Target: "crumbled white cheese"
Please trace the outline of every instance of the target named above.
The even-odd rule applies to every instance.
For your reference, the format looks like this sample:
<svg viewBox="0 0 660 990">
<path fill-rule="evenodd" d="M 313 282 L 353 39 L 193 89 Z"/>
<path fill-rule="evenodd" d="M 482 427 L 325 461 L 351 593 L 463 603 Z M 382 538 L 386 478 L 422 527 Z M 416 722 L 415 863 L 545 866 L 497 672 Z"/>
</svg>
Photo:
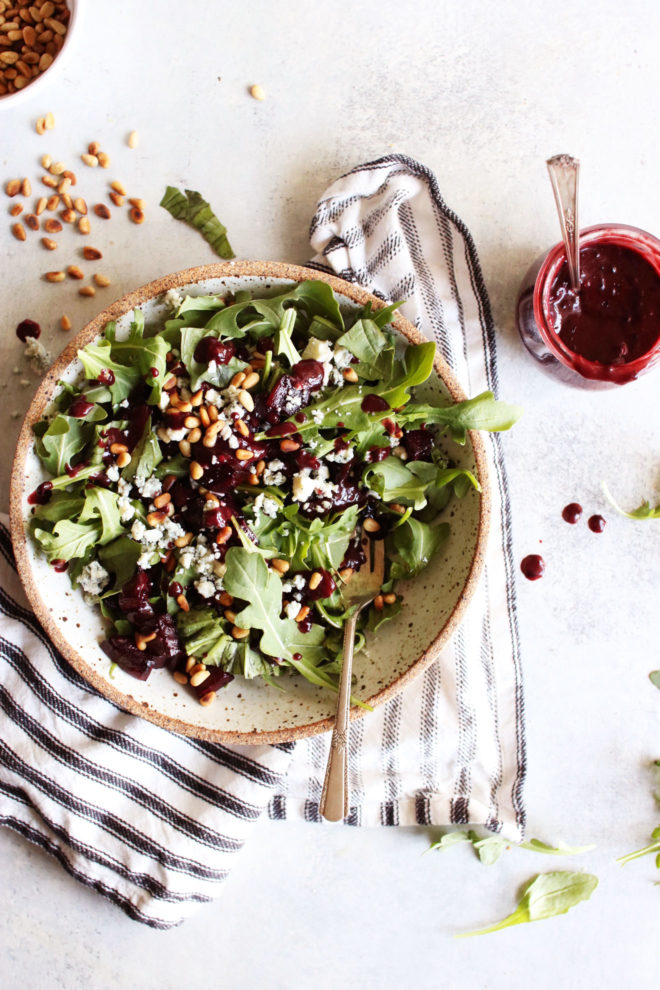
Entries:
<svg viewBox="0 0 660 990">
<path fill-rule="evenodd" d="M 168 392 L 164 388 L 161 392 L 158 403 L 160 409 L 165 410 L 169 405 L 170 401 L 170 397 Z"/>
<path fill-rule="evenodd" d="M 295 620 L 297 616 L 300 611 L 300 603 L 296 601 L 287 603 L 287 604 L 284 610 L 287 618 Z"/>
<path fill-rule="evenodd" d="M 168 289 L 164 297 L 164 302 L 171 308 L 172 312 L 176 313 L 182 304 L 185 297 L 176 289 Z"/>
<path fill-rule="evenodd" d="M 137 542 L 141 542 L 142 539 L 146 531 L 146 527 L 144 523 L 140 520 L 135 520 L 131 529 L 131 538 Z"/>
<path fill-rule="evenodd" d="M 317 409 L 313 410 L 311 415 L 313 420 L 317 425 L 321 425 L 324 418 L 324 414 L 322 410 Z"/>
<path fill-rule="evenodd" d="M 353 450 L 349 447 L 332 451 L 325 456 L 325 460 L 338 463 L 346 463 L 354 458 Z"/>
<path fill-rule="evenodd" d="M 29 359 L 32 369 L 38 374 L 43 374 L 50 366 L 52 362 L 52 357 L 41 342 L 37 338 L 31 337 L 27 337 L 25 341 L 24 348 L 25 356 Z"/>
<path fill-rule="evenodd" d="M 210 598 L 214 596 L 216 592 L 215 583 L 205 578 L 194 582 L 194 586 L 202 597 L 206 598 Z"/>
<path fill-rule="evenodd" d="M 283 593 L 288 593 L 292 592 L 293 588 L 293 584 L 289 581 L 287 581 L 282 583 L 282 589 Z"/>
<path fill-rule="evenodd" d="M 274 499 L 262 492 L 257 496 L 252 505 L 257 516 L 262 512 L 271 518 L 275 517 L 279 508 L 279 503 Z"/>
<path fill-rule="evenodd" d="M 120 477 L 117 482 L 117 490 L 120 496 L 127 496 L 132 489 L 132 483 L 122 477 Z"/>
<path fill-rule="evenodd" d="M 302 502 L 306 502 L 314 493 L 315 486 L 309 469 L 305 469 L 295 474 L 292 480 L 292 496 L 295 501 Z"/>
<path fill-rule="evenodd" d="M 102 565 L 97 561 L 93 560 L 88 564 L 83 567 L 79 580 L 80 586 L 87 595 L 94 596 L 98 596 L 108 584 L 110 580 L 110 575 Z"/>
<path fill-rule="evenodd" d="M 280 459 L 272 459 L 267 465 L 262 476 L 264 484 L 277 486 L 282 484 L 286 481 L 286 476 L 283 472 L 285 465 Z"/>
<path fill-rule="evenodd" d="M 146 479 L 141 476 L 136 476 L 135 481 L 135 485 L 142 497 L 151 499 L 162 492 L 162 485 L 161 480 L 153 476 Z"/>
<path fill-rule="evenodd" d="M 120 516 L 120 520 L 123 522 L 128 522 L 135 516 L 135 509 L 127 496 L 120 496 L 117 501 L 117 506 Z"/>
<path fill-rule="evenodd" d="M 347 349 L 342 346 L 335 345 L 333 354 L 335 366 L 339 369 L 347 368 L 352 363 L 354 355 Z"/>
<path fill-rule="evenodd" d="M 183 427 L 179 428 L 168 428 L 162 427 L 158 434 L 164 439 L 164 442 L 174 442 L 178 443 L 186 437 L 188 433 L 187 429 Z"/>
<path fill-rule="evenodd" d="M 332 358 L 333 351 L 330 345 L 327 341 L 312 337 L 308 341 L 306 346 L 302 354 L 302 359 L 310 359 L 318 361 L 322 363 L 329 362 Z"/>
<path fill-rule="evenodd" d="M 306 582 L 304 576 L 301 574 L 297 574 L 293 576 L 292 581 L 293 587 L 297 590 L 302 590 L 305 586 Z"/>
<path fill-rule="evenodd" d="M 109 481 L 113 482 L 117 482 L 119 479 L 119 469 L 116 464 L 112 464 L 111 466 L 107 468 L 105 474 Z"/>
</svg>

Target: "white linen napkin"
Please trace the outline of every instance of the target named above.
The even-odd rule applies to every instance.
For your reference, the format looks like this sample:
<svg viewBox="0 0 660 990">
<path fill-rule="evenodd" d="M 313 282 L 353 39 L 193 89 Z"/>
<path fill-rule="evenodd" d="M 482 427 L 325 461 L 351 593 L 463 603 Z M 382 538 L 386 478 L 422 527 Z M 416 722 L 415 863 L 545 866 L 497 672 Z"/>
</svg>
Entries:
<svg viewBox="0 0 660 990">
<path fill-rule="evenodd" d="M 17 576 L 5 517 L 0 517 L 0 708 L 4 716 L 0 744 L 0 821 L 51 853 L 72 876 L 114 901 L 136 920 L 161 929 L 181 923 L 199 904 L 216 897 L 250 826 L 266 808 L 271 818 L 319 820 L 318 804 L 329 742 L 327 735 L 280 746 L 235 747 L 207 743 L 176 735 L 122 711 L 89 686 L 54 649 L 30 610 Z M 493 483 L 493 517 L 486 570 L 464 622 L 439 660 L 396 698 L 352 725 L 350 755 L 352 806 L 347 822 L 354 825 L 476 823 L 518 840 L 524 827 L 522 788 L 525 772 L 523 703 L 506 480 L 498 437 L 486 437 Z M 358 168 L 335 182 L 320 200 L 312 224 L 313 267 L 331 270 L 389 300 L 407 298 L 403 313 L 439 345 L 443 356 L 470 395 L 497 386 L 494 328 L 474 245 L 467 230 L 441 199 L 433 174 L 413 160 L 394 154 Z"/>
</svg>

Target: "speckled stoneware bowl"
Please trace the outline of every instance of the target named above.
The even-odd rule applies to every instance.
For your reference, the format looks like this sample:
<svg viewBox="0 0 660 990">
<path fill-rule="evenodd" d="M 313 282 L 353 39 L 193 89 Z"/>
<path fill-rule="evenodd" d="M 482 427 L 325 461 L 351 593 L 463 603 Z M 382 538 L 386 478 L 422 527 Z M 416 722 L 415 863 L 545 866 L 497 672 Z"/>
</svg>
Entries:
<svg viewBox="0 0 660 990">
<path fill-rule="evenodd" d="M 205 708 L 174 681 L 167 670 L 155 670 L 145 683 L 119 670 L 109 679 L 110 662 L 98 645 L 104 634 L 100 610 L 85 603 L 80 592 L 72 590 L 67 575 L 55 573 L 27 536 L 28 495 L 46 477 L 33 450 L 32 425 L 44 415 L 59 390 L 58 380 L 74 381 L 83 374 L 76 350 L 99 336 L 108 320 L 117 320 L 118 336 L 127 334 L 135 306 L 143 310 L 147 328 L 159 324 L 168 313 L 162 294 L 173 288 L 196 294 L 252 289 L 265 297 L 304 279 L 322 280 L 330 284 L 344 309 L 350 310 L 370 302 L 378 309 L 383 303 L 366 292 L 335 277 L 287 264 L 236 262 L 193 268 L 159 279 L 120 299 L 85 327 L 68 346 L 45 377 L 29 409 L 21 431 L 13 469 L 11 497 L 11 527 L 19 572 L 34 611 L 58 649 L 87 681 L 116 704 L 167 729 L 209 740 L 239 744 L 283 742 L 329 730 L 334 720 L 335 695 L 296 676 L 281 678 L 284 692 L 260 682 L 238 678 L 219 693 L 214 704 Z M 464 448 L 450 442 L 452 458 L 478 476 L 483 489 L 451 503 L 451 536 L 425 571 L 412 581 L 398 584 L 405 603 L 401 613 L 367 641 L 367 650 L 355 656 L 355 694 L 373 706 L 385 702 L 423 671 L 437 656 L 457 628 L 473 592 L 482 567 L 489 515 L 489 493 L 483 444 L 478 434 L 471 434 Z M 435 375 L 416 392 L 425 401 L 466 398 L 444 362 L 436 357 Z M 397 314 L 393 322 L 398 332 L 414 343 L 424 339 L 410 323 Z M 352 717 L 363 717 L 365 710 L 353 708 Z"/>
</svg>

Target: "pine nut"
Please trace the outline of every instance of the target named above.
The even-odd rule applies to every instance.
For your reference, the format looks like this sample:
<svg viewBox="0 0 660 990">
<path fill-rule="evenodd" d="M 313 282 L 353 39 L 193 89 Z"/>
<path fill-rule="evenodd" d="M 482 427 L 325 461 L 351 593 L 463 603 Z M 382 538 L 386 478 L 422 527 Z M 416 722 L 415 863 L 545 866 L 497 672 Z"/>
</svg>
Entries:
<svg viewBox="0 0 660 990">
<path fill-rule="evenodd" d="M 103 274 L 99 273 L 95 273 L 93 277 L 95 282 L 97 286 L 102 287 L 108 287 L 111 283 L 109 277 Z"/>
<path fill-rule="evenodd" d="M 43 175 L 41 179 L 42 184 L 48 187 L 53 189 L 57 187 L 57 182 L 55 178 L 50 175 Z"/>
<path fill-rule="evenodd" d="M 111 189 L 117 193 L 122 196 L 127 196 L 126 190 L 123 184 L 119 180 L 115 180 L 110 183 Z"/>
<path fill-rule="evenodd" d="M 83 216 L 78 221 L 78 229 L 80 233 L 84 235 L 89 234 L 91 229 L 90 222 L 87 217 Z"/>
<path fill-rule="evenodd" d="M 280 449 L 284 452 L 293 452 L 299 450 L 301 446 L 301 444 L 289 438 L 285 438 L 279 443 Z"/>
<path fill-rule="evenodd" d="M 153 503 L 157 510 L 171 502 L 172 497 L 169 492 L 163 492 L 154 498 Z"/>
<path fill-rule="evenodd" d="M 239 433 L 244 437 L 248 437 L 250 433 L 249 429 L 243 420 L 235 420 L 235 426 Z"/>
<path fill-rule="evenodd" d="M 134 149 L 138 146 L 139 140 L 139 136 L 137 131 L 133 129 L 129 134 L 127 138 L 127 143 L 129 148 Z"/>
<path fill-rule="evenodd" d="M 145 201 L 141 198 L 129 198 L 128 203 L 135 207 L 139 210 L 145 210 Z"/>
<path fill-rule="evenodd" d="M 358 381 L 358 377 L 357 373 L 354 369 L 350 368 L 345 368 L 342 372 L 344 379 L 349 382 L 354 383 Z"/>
<path fill-rule="evenodd" d="M 178 671 L 173 672 L 173 676 L 176 682 L 182 685 L 187 685 L 188 681 L 186 674 Z"/>
<path fill-rule="evenodd" d="M 60 204 L 60 195 L 54 194 L 48 198 L 47 203 L 47 208 L 49 212 L 54 212 Z"/>
<path fill-rule="evenodd" d="M 88 210 L 86 202 L 83 197 L 77 197 L 74 201 L 73 205 L 78 212 L 83 215 L 87 215 Z"/>
<path fill-rule="evenodd" d="M 364 520 L 363 524 L 363 528 L 366 532 L 373 533 L 380 531 L 380 525 L 377 520 L 369 517 Z"/>
<path fill-rule="evenodd" d="M 295 619 L 298 624 L 306 619 L 310 612 L 310 606 L 304 605 L 299 611 Z"/>
<path fill-rule="evenodd" d="M 311 576 L 309 580 L 309 587 L 312 591 L 316 589 L 321 583 L 322 579 L 322 575 L 318 572 L 314 572 Z"/>
<path fill-rule="evenodd" d="M 99 217 L 106 220 L 111 218 L 111 212 L 108 207 L 104 204 L 95 204 L 93 208 L 94 213 Z"/>
<path fill-rule="evenodd" d="M 87 153 L 81 154 L 81 159 L 83 163 L 90 167 L 96 167 L 99 163 L 98 159 L 95 155 Z"/>
<path fill-rule="evenodd" d="M 205 508 L 215 508 L 220 506 L 220 501 L 218 497 L 214 494 L 209 492 L 204 492 L 206 503 Z"/>
<path fill-rule="evenodd" d="M 48 171 L 53 175 L 59 176 L 64 172 L 66 167 L 63 162 L 57 162 L 51 163 L 48 167 Z"/>
<path fill-rule="evenodd" d="M 244 389 L 238 394 L 238 401 L 248 412 L 252 412 L 254 409 L 254 401 L 250 393 Z"/>
<path fill-rule="evenodd" d="M 13 217 L 19 216 L 23 209 L 23 205 L 20 203 L 16 203 L 11 207 L 10 211 L 10 215 Z"/>
<path fill-rule="evenodd" d="M 63 178 L 57 187 L 59 193 L 62 194 L 67 193 L 71 186 L 71 181 L 67 178 Z"/>
<path fill-rule="evenodd" d="M 233 626 L 232 630 L 232 634 L 233 638 L 237 639 L 241 639 L 245 638 L 250 635 L 250 630 L 241 628 L 237 626 Z"/>
<path fill-rule="evenodd" d="M 339 570 L 339 576 L 344 583 L 346 583 L 351 580 L 354 572 L 353 568 L 347 567 Z"/>
<path fill-rule="evenodd" d="M 68 178 L 70 181 L 72 186 L 75 186 L 77 183 L 77 179 L 75 173 L 68 169 L 64 169 L 66 170 L 62 173 L 64 178 Z"/>
<path fill-rule="evenodd" d="M 260 376 L 256 372 L 252 372 L 248 374 L 243 383 L 243 388 L 247 390 L 252 388 L 260 382 Z"/>
<path fill-rule="evenodd" d="M 97 156 L 100 149 L 100 143 L 96 141 L 88 143 L 88 152 L 90 155 Z"/>
<path fill-rule="evenodd" d="M 109 450 L 111 454 L 117 454 L 128 451 L 127 445 L 119 442 L 115 442 L 110 445 Z"/>
<path fill-rule="evenodd" d="M 193 674 L 190 678 L 190 686 L 195 687 L 199 686 L 210 677 L 210 670 L 204 669 Z"/>
<path fill-rule="evenodd" d="M 27 236 L 25 229 L 21 223 L 16 223 L 12 225 L 12 232 L 15 238 L 21 241 L 25 241 Z"/>
<path fill-rule="evenodd" d="M 40 163 L 43 168 L 47 170 L 49 169 L 52 163 L 52 157 L 48 154 L 44 154 L 41 159 Z"/>
<path fill-rule="evenodd" d="M 232 529 L 228 525 L 221 528 L 218 532 L 215 539 L 216 544 L 222 545 L 228 541 L 232 534 Z"/>
<path fill-rule="evenodd" d="M 108 154 L 100 150 L 97 155 L 97 159 L 99 164 L 104 168 L 108 168 L 110 165 L 110 158 Z"/>
<path fill-rule="evenodd" d="M 192 429 L 200 425 L 200 421 L 197 416 L 192 415 L 188 415 L 184 420 L 184 426 L 189 429 Z"/>
<path fill-rule="evenodd" d="M 229 609 L 224 610 L 224 616 L 226 620 L 230 622 L 234 625 L 236 624 L 236 613 Z"/>
<path fill-rule="evenodd" d="M 39 230 L 40 226 L 40 222 L 37 216 L 33 214 L 28 214 L 25 218 L 25 222 L 28 227 L 33 230 Z"/>
<path fill-rule="evenodd" d="M 200 705 L 207 707 L 211 705 L 215 700 L 216 692 L 210 691 L 203 695 L 199 700 Z"/>
<path fill-rule="evenodd" d="M 192 542 L 193 538 L 193 532 L 189 532 L 178 538 L 174 542 L 176 547 L 181 548 L 187 546 Z"/>
<path fill-rule="evenodd" d="M 202 405 L 198 410 L 198 413 L 201 423 L 204 427 L 208 427 L 210 424 L 210 419 L 209 414 L 205 406 Z M 190 401 L 194 404 L 194 398 Z"/>
<path fill-rule="evenodd" d="M 188 435 L 187 439 L 190 444 L 196 443 L 200 441 L 202 437 L 202 433 L 201 429 L 197 428 L 193 428 Z"/>
<path fill-rule="evenodd" d="M 380 594 L 374 598 L 373 604 L 376 610 L 381 611 L 384 606 L 384 601 L 383 596 Z"/>
<path fill-rule="evenodd" d="M 40 197 L 37 202 L 35 209 L 35 213 L 38 215 L 42 214 L 46 208 L 48 201 L 46 197 Z"/>
<path fill-rule="evenodd" d="M 217 407 L 213 405 L 207 406 L 209 416 L 212 423 L 217 421 L 220 422 L 224 425 L 224 421 L 220 420 L 219 413 Z"/>
<path fill-rule="evenodd" d="M 14 180 L 10 180 L 6 183 L 5 190 L 8 197 L 13 197 L 19 194 L 21 187 L 21 180 L 17 179 L 12 179 Z"/>
<path fill-rule="evenodd" d="M 205 433 L 202 442 L 204 447 L 209 448 L 214 447 L 217 441 L 217 437 L 218 433 L 222 427 L 220 423 L 216 424 L 210 424 Z"/>
<path fill-rule="evenodd" d="M 55 124 L 55 120 L 54 116 L 52 112 L 48 112 L 44 118 L 44 124 L 46 130 L 50 130 L 54 129 Z"/>
<path fill-rule="evenodd" d="M 191 447 L 190 442 L 186 439 L 182 439 L 178 445 L 181 453 L 184 457 L 191 458 Z"/>
<path fill-rule="evenodd" d="M 61 232 L 63 228 L 61 223 L 57 219 L 53 218 L 47 218 L 44 222 L 44 230 L 48 233 L 57 233 Z"/>
<path fill-rule="evenodd" d="M 132 222 L 136 224 L 141 224 L 144 222 L 145 216 L 143 211 L 136 207 L 133 207 L 130 211 L 129 215 Z"/>
<path fill-rule="evenodd" d="M 45 117 L 41 117 L 36 120 L 35 127 L 36 132 L 40 135 L 44 134 L 46 129 L 45 122 Z"/>
<path fill-rule="evenodd" d="M 235 457 L 240 461 L 245 461 L 252 460 L 254 456 L 252 452 L 245 449 L 240 448 L 235 451 Z"/>
<path fill-rule="evenodd" d="M 110 192 L 109 196 L 114 205 L 121 208 L 124 204 L 124 197 L 123 197 L 115 192 Z"/>
<path fill-rule="evenodd" d="M 255 470 L 257 475 L 261 475 L 264 472 L 265 468 L 265 461 L 263 460 L 259 460 L 256 465 Z"/>
<path fill-rule="evenodd" d="M 265 92 L 262 86 L 257 84 L 251 86 L 249 91 L 251 96 L 258 101 L 263 101 L 265 98 Z"/>
<path fill-rule="evenodd" d="M 398 503 L 390 503 L 389 508 L 399 514 L 404 514 L 406 510 L 404 506 Z"/>
<path fill-rule="evenodd" d="M 31 195 L 32 189 L 31 184 L 28 178 L 24 178 L 21 184 L 21 192 L 24 197 L 27 197 Z"/>
<path fill-rule="evenodd" d="M 389 593 L 385 595 L 384 594 L 383 599 L 384 603 L 390 605 L 395 603 L 397 599 L 397 595 L 393 593 Z"/>
<path fill-rule="evenodd" d="M 90 297 L 95 296 L 96 292 L 95 288 L 92 286 L 82 286 L 78 291 L 81 296 Z"/>
<path fill-rule="evenodd" d="M 60 320 L 60 326 L 63 331 L 68 331 L 71 329 L 72 325 L 70 318 L 65 314 L 63 314 Z"/>
<path fill-rule="evenodd" d="M 77 280 L 81 280 L 84 278 L 84 274 L 79 267 L 74 265 L 67 266 L 67 274 L 72 278 Z"/>
<path fill-rule="evenodd" d="M 290 568 L 290 563 L 284 559 L 274 558 L 271 562 L 272 567 L 281 574 L 287 573 Z"/>
<path fill-rule="evenodd" d="M 197 407 L 201 405 L 203 401 L 203 389 L 200 389 L 192 395 L 190 401 L 193 408 Z"/>
<path fill-rule="evenodd" d="M 187 612 L 190 610 L 190 607 L 186 597 L 182 592 L 181 594 L 177 596 L 176 601 L 179 607 L 182 611 Z"/>
<path fill-rule="evenodd" d="M 193 656 L 189 656 L 186 660 L 186 673 L 190 674 L 194 668 L 198 666 L 197 659 Z"/>
<path fill-rule="evenodd" d="M 193 480 L 199 480 L 203 477 L 204 471 L 203 467 L 196 461 L 192 461 L 190 465 L 189 471 L 190 475 Z"/>
<path fill-rule="evenodd" d="M 43 237 L 41 241 L 42 244 L 46 249 L 51 251 L 57 249 L 57 242 L 51 238 Z"/>
<path fill-rule="evenodd" d="M 233 377 L 230 382 L 230 386 L 237 388 L 241 386 L 245 380 L 246 376 L 244 372 L 237 372 Z"/>
<path fill-rule="evenodd" d="M 118 467 L 122 469 L 128 465 L 131 461 L 131 455 L 127 452 L 125 453 L 120 453 L 117 458 L 116 462 Z"/>
<path fill-rule="evenodd" d="M 60 215 L 62 219 L 65 223 L 74 223 L 77 218 L 75 213 L 72 208 L 67 208 L 61 212 Z"/>
<path fill-rule="evenodd" d="M 55 283 L 64 281 L 66 276 L 64 271 L 52 271 L 45 274 L 45 278 L 47 281 Z"/>
<path fill-rule="evenodd" d="M 220 596 L 219 599 L 220 604 L 226 607 L 230 606 L 233 602 L 233 596 L 229 593 L 227 591 L 223 591 Z"/>
</svg>

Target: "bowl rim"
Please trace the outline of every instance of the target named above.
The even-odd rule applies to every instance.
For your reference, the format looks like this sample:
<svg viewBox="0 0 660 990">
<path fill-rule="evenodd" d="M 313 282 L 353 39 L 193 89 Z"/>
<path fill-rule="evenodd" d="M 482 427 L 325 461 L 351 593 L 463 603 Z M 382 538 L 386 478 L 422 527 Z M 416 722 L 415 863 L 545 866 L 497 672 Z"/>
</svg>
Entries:
<svg viewBox="0 0 660 990">
<path fill-rule="evenodd" d="M 0 97 L 0 109 L 14 108 L 22 102 L 42 93 L 48 82 L 52 82 L 53 76 L 60 72 L 65 65 L 71 52 L 73 42 L 79 32 L 82 0 L 66 0 L 70 13 L 69 23 L 62 47 L 48 68 L 22 89 Z"/>
<path fill-rule="evenodd" d="M 120 708 L 170 731 L 211 742 L 229 743 L 235 745 L 285 743 L 330 730 L 335 722 L 334 714 L 306 724 L 282 729 L 246 732 L 198 726 L 164 713 L 120 690 L 87 663 L 68 642 L 53 620 L 32 573 L 25 522 L 26 459 L 33 442 L 32 426 L 41 418 L 63 372 L 76 357 L 77 350 L 99 336 L 107 322 L 118 319 L 129 311 L 170 290 L 216 278 L 247 277 L 300 281 L 309 280 L 325 281 L 337 293 L 362 306 L 369 301 L 376 310 L 388 304 L 362 288 L 324 271 L 278 262 L 241 261 L 198 266 L 160 277 L 124 295 L 85 325 L 67 345 L 44 377 L 31 402 L 22 425 L 12 468 L 10 491 L 10 528 L 18 572 L 29 602 L 46 633 L 62 655 L 93 688 Z M 397 694 L 432 663 L 455 632 L 476 589 L 484 564 L 491 509 L 490 487 L 484 441 L 478 432 L 469 431 L 481 489 L 477 536 L 468 573 L 449 617 L 427 648 L 407 669 L 367 701 L 373 707 L 381 705 Z M 434 368 L 455 402 L 467 398 L 446 362 L 436 351 Z M 397 311 L 391 324 L 411 343 L 424 343 L 428 339 Z M 351 707 L 350 720 L 363 717 L 365 709 Z"/>
</svg>

